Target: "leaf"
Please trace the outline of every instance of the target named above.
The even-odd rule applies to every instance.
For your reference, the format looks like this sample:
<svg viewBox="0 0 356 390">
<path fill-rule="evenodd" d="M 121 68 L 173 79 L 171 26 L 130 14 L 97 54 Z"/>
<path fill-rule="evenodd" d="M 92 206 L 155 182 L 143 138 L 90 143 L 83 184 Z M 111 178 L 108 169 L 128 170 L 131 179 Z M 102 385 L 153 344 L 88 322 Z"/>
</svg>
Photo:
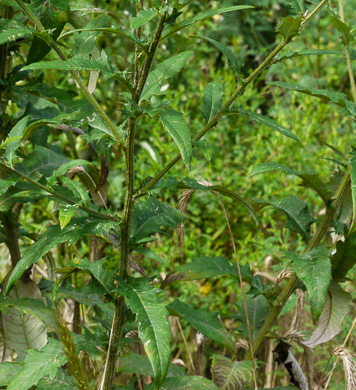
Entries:
<svg viewBox="0 0 356 390">
<path fill-rule="evenodd" d="M 25 26 L 19 24 L 15 21 L 5 20 L 1 19 L 3 20 L 0 20 L 0 45 L 7 43 L 12 42 L 31 34 L 36 31 L 36 30 L 30 27 L 23 27 Z"/>
<path fill-rule="evenodd" d="M 10 383 L 12 379 L 23 367 L 23 363 L 17 362 L 2 362 L 0 365 L 0 386 L 6 386 Z"/>
<path fill-rule="evenodd" d="M 191 18 L 184 20 L 176 25 L 171 29 L 163 36 L 161 40 L 165 39 L 176 32 L 181 30 L 190 25 L 198 21 L 203 20 L 216 15 L 220 14 L 234 11 L 247 9 L 254 8 L 253 6 L 247 5 L 239 5 L 237 6 L 232 6 L 220 8 L 213 10 L 209 10 L 198 14 Z"/>
<path fill-rule="evenodd" d="M 150 237 L 154 233 L 160 231 L 161 227 L 170 227 L 174 228 L 187 217 L 167 204 L 161 202 L 154 198 L 150 198 L 148 201 L 137 203 L 132 216 L 133 221 L 133 225 L 135 229 L 134 235 L 137 241 Z"/>
<path fill-rule="evenodd" d="M 208 313 L 201 310 L 195 310 L 185 303 L 181 302 L 178 298 L 174 302 L 170 303 L 167 307 L 171 313 L 175 311 L 179 313 L 182 317 L 198 330 L 202 334 L 220 344 L 228 348 L 235 353 L 235 344 L 226 330 L 218 318 L 219 313 L 211 312 Z"/>
<path fill-rule="evenodd" d="M 237 266 L 231 263 L 223 256 L 213 257 L 202 256 L 193 260 L 192 263 L 183 265 L 177 268 L 177 270 L 169 273 L 166 277 L 161 286 L 163 288 L 177 281 L 184 281 L 202 279 L 208 278 L 221 275 L 229 275 L 239 277 Z M 240 266 L 243 279 L 251 275 L 250 270 L 248 265 L 244 266 Z"/>
<path fill-rule="evenodd" d="M 220 355 L 213 355 L 213 360 L 211 369 L 214 383 L 216 384 L 219 390 L 226 390 L 230 389 L 239 390 L 243 390 L 248 383 L 252 381 L 252 366 L 251 361 L 233 361 L 230 359 Z"/>
<path fill-rule="evenodd" d="M 129 278 L 127 283 L 120 280 L 118 292 L 126 297 L 130 308 L 136 315 L 136 320 L 138 324 L 139 335 L 151 364 L 154 374 L 154 389 L 158 390 L 163 383 L 167 375 L 170 355 L 171 329 L 168 317 L 169 313 L 163 304 L 157 298 L 157 294 L 162 291 L 155 288 L 149 283 L 150 279 L 142 278 Z"/>
<path fill-rule="evenodd" d="M 109 225 L 101 220 L 92 220 L 88 218 L 80 218 L 73 218 L 70 224 L 63 229 L 63 231 L 59 225 L 50 226 L 41 236 L 38 241 L 24 251 L 21 259 L 17 264 L 15 268 L 12 272 L 5 290 L 5 294 L 6 296 L 28 267 L 36 263 L 47 253 L 57 245 L 64 242 L 68 242 L 68 246 L 72 244 L 77 240 L 82 238 L 86 234 L 98 234 L 105 226 L 108 227 Z"/>
<path fill-rule="evenodd" d="M 53 69 L 57 70 L 78 71 L 84 70 L 99 71 L 103 74 L 107 76 L 111 77 L 115 74 L 110 67 L 106 63 L 89 59 L 81 58 L 73 58 L 65 61 L 63 60 L 58 60 L 39 62 L 33 63 L 22 68 L 21 71 L 28 70 L 42 70 Z"/>
<path fill-rule="evenodd" d="M 301 343 L 310 348 L 314 348 L 318 345 L 328 342 L 341 331 L 341 325 L 343 320 L 349 311 L 349 307 L 351 299 L 349 294 L 343 291 L 338 283 L 332 282 L 330 286 L 327 299 L 322 313 L 319 318 L 318 325 L 312 334 L 310 339 Z"/>
<path fill-rule="evenodd" d="M 332 15 L 331 20 L 332 23 L 340 33 L 342 38 L 342 41 L 344 45 L 347 45 L 354 40 L 354 38 L 351 32 L 351 30 L 349 26 L 338 18 Z"/>
<path fill-rule="evenodd" d="M 282 22 L 277 32 L 283 36 L 285 42 L 289 42 L 293 38 L 298 35 L 299 35 L 299 31 L 303 17 L 301 16 L 297 17 L 289 16 L 282 20 Z"/>
<path fill-rule="evenodd" d="M 225 55 L 228 61 L 228 65 L 235 71 L 236 75 L 240 75 L 241 74 L 242 62 L 231 50 L 213 39 L 198 35 L 192 35 L 192 37 L 203 39 L 207 41 L 212 44 Z"/>
<path fill-rule="evenodd" d="M 35 349 L 40 350 L 47 344 L 47 331 L 45 326 L 42 321 L 32 315 L 29 310 L 23 311 L 24 310 L 19 311 L 15 306 L 18 299 L 26 297 L 30 297 L 36 299 L 41 299 L 42 295 L 38 287 L 31 279 L 27 278 L 26 283 L 21 280 L 9 295 L 6 301 L 10 301 L 9 304 L 13 302 L 15 305 L 6 307 L 2 305 L 2 320 L 4 331 L 4 338 L 6 343 L 16 351 L 18 358 L 23 359 L 26 355 L 26 351 L 30 349 Z M 33 310 L 37 313 L 39 311 Z"/>
<path fill-rule="evenodd" d="M 256 336 L 264 321 L 267 317 L 269 313 L 269 306 L 267 300 L 263 295 L 259 295 L 254 297 L 250 294 L 246 294 L 246 303 L 249 321 L 251 333 L 253 338 Z M 248 328 L 245 313 L 243 300 L 240 299 L 237 304 L 239 310 L 238 314 L 232 316 L 237 319 L 242 323 L 238 328 L 247 339 L 249 336 Z"/>
<path fill-rule="evenodd" d="M 289 130 L 272 119 L 263 115 L 257 114 L 250 111 L 250 110 L 246 111 L 242 109 L 239 109 L 240 114 L 249 116 L 256 121 L 267 127 L 280 133 L 294 140 L 299 142 L 299 138 Z"/>
<path fill-rule="evenodd" d="M 31 177 L 38 172 L 47 177 L 51 176 L 54 172 L 57 169 L 64 163 L 68 162 L 68 159 L 61 154 L 57 153 L 50 149 L 42 146 L 36 145 L 32 154 L 32 155 L 26 158 L 23 163 L 16 165 L 16 169 L 27 176 Z"/>
<path fill-rule="evenodd" d="M 290 230 L 295 231 L 301 234 L 304 238 L 304 239 L 308 240 L 310 236 L 310 227 L 315 221 L 311 216 L 308 210 L 308 207 L 306 203 L 300 200 L 297 196 L 293 194 L 289 197 L 274 201 L 270 202 L 268 201 L 256 201 L 256 205 L 258 208 L 262 208 L 268 205 L 272 205 L 275 209 L 280 210 L 285 212 L 288 218 L 287 226 Z"/>
<path fill-rule="evenodd" d="M 160 118 L 163 125 L 172 137 L 176 143 L 180 151 L 183 161 L 190 171 L 190 164 L 192 156 L 192 142 L 190 136 L 190 131 L 183 118 L 183 114 L 170 108 L 166 108 L 160 112 Z"/>
<path fill-rule="evenodd" d="M 60 205 L 59 208 L 59 215 L 58 217 L 61 229 L 65 228 L 74 216 L 76 213 L 78 209 L 76 205 Z"/>
<path fill-rule="evenodd" d="M 209 83 L 204 90 L 203 103 L 203 115 L 206 121 L 206 122 L 210 122 L 221 109 L 222 105 L 223 87 L 220 83 Z"/>
<path fill-rule="evenodd" d="M 304 0 L 291 0 L 290 5 L 298 12 L 296 13 L 304 14 L 305 10 L 305 7 Z"/>
<path fill-rule="evenodd" d="M 327 187 L 321 180 L 317 174 L 311 173 L 307 173 L 297 172 L 293 170 L 282 164 L 274 162 L 268 163 L 261 163 L 255 166 L 249 176 L 250 177 L 258 174 L 267 172 L 272 171 L 278 171 L 290 174 L 297 176 L 302 179 L 304 186 L 313 189 L 323 200 L 326 205 L 330 204 L 332 193 L 327 188 Z"/>
<path fill-rule="evenodd" d="M 19 390 L 17 389 L 25 390 L 37 385 L 38 383 L 43 377 L 48 375 L 52 381 L 55 377 L 60 366 L 65 364 L 67 360 L 62 349 L 59 341 L 51 338 L 46 346 L 40 351 L 30 350 L 24 362 L 24 366 L 22 370 L 18 372 L 12 380 L 7 388 L 9 390 Z"/>
<path fill-rule="evenodd" d="M 73 377 L 69 376 L 64 370 L 60 368 L 57 373 L 55 378 L 51 381 L 50 378 L 42 378 L 39 382 L 36 388 L 38 390 L 72 390 L 76 388 L 77 388 L 77 384 L 74 380 Z"/>
<path fill-rule="evenodd" d="M 154 376 L 154 374 L 149 360 L 146 356 L 139 355 L 131 351 L 130 350 L 127 354 L 121 355 L 118 363 L 118 371 L 121 372 L 132 373 L 137 375 L 141 375 Z M 169 366 L 167 377 L 176 377 L 184 374 L 185 370 L 184 368 L 175 364 L 170 363 Z"/>
<path fill-rule="evenodd" d="M 52 187 L 55 182 L 57 179 L 59 177 L 66 174 L 69 170 L 75 167 L 85 166 L 88 165 L 92 165 L 90 162 L 82 159 L 76 159 L 63 163 L 59 168 L 55 170 L 51 176 L 47 179 L 48 184 Z"/>
<path fill-rule="evenodd" d="M 299 279 L 303 282 L 307 289 L 311 306 L 312 317 L 314 322 L 317 320 L 321 313 L 325 304 L 331 280 L 331 267 L 328 248 L 323 247 L 316 247 L 306 254 L 301 255 L 293 252 L 286 252 L 285 256 L 293 262 L 293 268 Z"/>
<path fill-rule="evenodd" d="M 16 151 L 21 145 L 21 139 L 16 137 L 22 137 L 26 129 L 27 124 L 30 117 L 31 116 L 27 116 L 23 118 L 12 128 L 12 129 L 9 133 L 8 137 L 9 139 L 13 138 L 13 142 L 7 144 L 5 148 L 6 150 L 5 155 L 5 159 L 7 160 L 11 167 L 13 167 L 13 160 L 16 155 Z"/>
<path fill-rule="evenodd" d="M 216 385 L 212 381 L 200 376 L 187 375 L 178 377 L 171 378 L 167 378 L 161 388 L 163 390 L 217 390 Z M 151 389 L 148 385 L 147 390 Z M 146 386 L 145 389 L 146 390 Z"/>
<path fill-rule="evenodd" d="M 43 322 L 54 329 L 57 329 L 53 310 L 45 305 L 42 299 L 34 299 L 28 296 L 33 295 L 41 298 L 41 294 L 34 293 L 37 290 L 30 281 L 31 285 L 27 286 L 25 284 L 21 284 L 17 290 L 17 294 L 25 297 L 14 300 L 12 299 L 6 299 L 0 296 L 0 311 L 7 311 L 7 308 L 11 307 L 16 309 L 21 312 L 24 316 L 25 319 L 27 314 L 35 317 L 42 322 Z"/>
<path fill-rule="evenodd" d="M 134 17 L 130 23 L 130 28 L 132 29 L 136 29 L 142 26 L 154 18 L 157 14 L 157 10 L 153 9 L 142 8 L 136 17 Z"/>
<path fill-rule="evenodd" d="M 356 263 L 356 231 L 355 229 L 346 236 L 345 242 L 338 241 L 336 248 L 336 253 L 331 257 L 332 273 L 332 279 L 335 281 L 344 281 L 345 278 L 348 272 L 353 268 Z"/>
<path fill-rule="evenodd" d="M 336 104 L 346 109 L 347 113 L 352 116 L 356 116 L 356 104 L 353 102 L 348 100 L 344 93 L 336 92 L 331 92 L 327 90 L 323 89 L 318 89 L 308 88 L 294 84 L 290 83 L 280 82 L 267 82 L 267 84 L 281 87 L 311 95 Z"/>
<path fill-rule="evenodd" d="M 356 221 L 356 149 L 355 149 L 351 151 L 350 162 L 350 167 L 351 187 L 352 192 L 353 210 L 353 216 L 352 225 L 350 229 L 351 231 Z"/>
<path fill-rule="evenodd" d="M 182 69 L 189 58 L 193 55 L 193 51 L 185 51 L 168 59 L 162 62 L 156 66 L 156 68 L 149 73 L 146 83 L 141 94 L 140 101 L 148 100 L 155 95 L 160 94 L 160 87 L 163 82 L 170 77 L 174 76 L 176 74 Z"/>
<path fill-rule="evenodd" d="M 318 55 L 338 55 L 342 56 L 343 54 L 342 52 L 333 50 L 321 49 L 304 49 L 306 50 L 296 51 L 290 50 L 286 52 L 281 53 L 276 56 L 275 59 L 274 63 L 282 61 L 286 59 L 292 59 L 295 57 L 305 56 Z"/>
</svg>

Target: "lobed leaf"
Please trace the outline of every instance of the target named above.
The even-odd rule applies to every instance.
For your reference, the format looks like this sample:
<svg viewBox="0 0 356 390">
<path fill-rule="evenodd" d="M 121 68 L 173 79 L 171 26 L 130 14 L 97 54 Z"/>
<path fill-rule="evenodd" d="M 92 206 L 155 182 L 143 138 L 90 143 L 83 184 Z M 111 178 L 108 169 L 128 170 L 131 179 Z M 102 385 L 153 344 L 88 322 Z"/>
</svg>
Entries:
<svg viewBox="0 0 356 390">
<path fill-rule="evenodd" d="M 297 17 L 289 16 L 282 20 L 282 22 L 277 32 L 283 36 L 285 42 L 288 42 L 293 38 L 299 34 L 299 31 L 303 17 L 301 16 Z"/>
<path fill-rule="evenodd" d="M 323 310 L 327 297 L 328 291 L 331 281 L 331 266 L 328 249 L 324 247 L 316 247 L 306 254 L 301 255 L 293 252 L 286 252 L 286 257 L 293 262 L 293 268 L 299 278 L 305 285 L 307 289 L 311 306 L 312 318 L 314 322 L 318 319 Z"/>
<path fill-rule="evenodd" d="M 67 360 L 62 349 L 59 341 L 51 338 L 46 346 L 41 351 L 29 350 L 28 356 L 25 359 L 23 368 L 16 374 L 10 382 L 7 388 L 9 390 L 19 390 L 17 389 L 26 390 L 37 385 L 40 380 L 45 376 L 49 376 L 52 381 L 54 379 L 59 368 L 66 363 Z"/>
</svg>

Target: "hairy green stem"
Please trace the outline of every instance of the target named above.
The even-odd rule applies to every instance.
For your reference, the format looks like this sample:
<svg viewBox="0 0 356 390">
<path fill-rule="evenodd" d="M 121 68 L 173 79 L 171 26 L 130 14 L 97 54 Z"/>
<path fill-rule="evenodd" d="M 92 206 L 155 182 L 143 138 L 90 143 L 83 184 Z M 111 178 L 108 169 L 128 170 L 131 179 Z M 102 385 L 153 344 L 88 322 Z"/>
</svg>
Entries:
<svg viewBox="0 0 356 390">
<path fill-rule="evenodd" d="M 71 205 L 75 205 L 81 210 L 85 212 L 90 215 L 104 219 L 116 222 L 120 222 L 120 220 L 113 216 L 99 212 L 95 210 L 85 207 L 86 206 L 77 205 L 77 203 L 47 187 L 35 181 L 18 171 L 0 162 L 0 168 L 3 169 L 9 173 L 14 174 L 33 185 L 42 190 L 50 194 L 55 198 L 59 200 L 63 201 Z"/>
<path fill-rule="evenodd" d="M 334 196 L 334 201 L 329 207 L 324 217 L 315 234 L 308 244 L 304 252 L 304 253 L 308 253 L 319 245 L 327 232 L 328 228 L 344 198 L 345 192 L 350 184 L 350 166 L 345 173 L 344 177 Z M 273 307 L 261 328 L 254 342 L 253 349 L 255 353 L 265 336 L 277 319 L 281 311 L 298 284 L 298 277 L 294 272 L 286 286 L 282 292 L 279 295 Z"/>
<path fill-rule="evenodd" d="M 267 68 L 273 61 L 275 57 L 290 41 L 284 41 L 279 44 L 257 68 L 244 80 L 240 84 L 218 112 L 202 129 L 193 139 L 195 141 L 199 140 L 211 129 L 216 125 L 221 117 L 225 114 L 237 97 L 241 95 L 249 84 L 259 76 L 263 70 Z M 136 197 L 142 196 L 148 192 L 181 158 L 181 154 L 177 154 L 162 170 L 143 187 L 137 192 Z M 323 0 L 318 5 L 302 22 L 299 31 L 301 31 L 307 24 L 322 8 L 329 0 Z"/>
<path fill-rule="evenodd" d="M 135 182 L 134 165 L 134 147 L 135 131 L 137 118 L 130 118 L 128 122 L 128 128 L 127 141 L 125 153 L 126 161 L 126 191 L 123 216 L 122 222 L 120 226 L 121 236 L 119 276 L 124 279 L 127 267 L 130 250 L 130 242 L 131 220 L 132 214 L 134 207 L 134 195 L 135 191 L 134 186 Z M 101 384 L 100 390 L 110 390 L 112 387 L 115 366 L 118 348 L 121 335 L 124 318 L 124 299 L 121 297 L 115 301 L 115 311 L 111 331 L 108 351 L 106 359 L 103 378 Z M 166 18 L 166 13 L 160 17 L 153 39 L 149 48 L 146 60 L 140 72 L 138 74 L 138 56 L 136 51 L 135 74 L 137 78 L 135 81 L 135 88 L 132 98 L 138 104 L 144 87 L 148 77 L 155 54 L 164 26 Z"/>
<path fill-rule="evenodd" d="M 90 93 L 88 89 L 80 75 L 80 71 L 71 71 L 72 74 L 78 85 L 80 89 L 84 95 L 93 106 L 100 116 L 104 122 L 112 132 L 117 142 L 121 147 L 125 148 L 125 142 L 118 131 L 113 123 L 102 108 L 96 99 Z M 38 30 L 43 36 L 44 41 L 51 46 L 62 60 L 67 61 L 68 57 L 64 54 L 58 45 L 46 31 L 46 30 L 42 24 L 38 19 L 32 12 L 26 3 L 21 0 L 15 0 L 16 2 L 21 8 L 28 16 Z"/>
</svg>

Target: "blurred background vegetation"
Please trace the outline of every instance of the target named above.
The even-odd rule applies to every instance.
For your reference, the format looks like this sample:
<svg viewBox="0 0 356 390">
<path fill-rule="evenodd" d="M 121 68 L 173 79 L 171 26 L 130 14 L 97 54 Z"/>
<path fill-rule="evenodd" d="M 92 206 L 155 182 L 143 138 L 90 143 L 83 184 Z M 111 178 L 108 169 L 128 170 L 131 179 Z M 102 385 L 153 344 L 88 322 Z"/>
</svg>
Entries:
<svg viewBox="0 0 356 390">
<path fill-rule="evenodd" d="M 330 22 L 330 12 L 323 10 L 284 52 L 307 49 L 327 49 L 340 53 L 317 56 L 297 56 L 274 63 L 237 101 L 236 106 L 269 116 L 298 136 L 301 142 L 296 142 L 254 121 L 247 116 L 229 115 L 204 137 L 204 146 L 209 152 L 203 154 L 195 148 L 191 173 L 181 163 L 175 168 L 174 176 L 181 180 L 187 176 L 223 185 L 250 200 L 282 198 L 294 194 L 306 201 L 315 219 L 323 214 L 323 204 L 312 191 L 300 186 L 300 180 L 293 176 L 277 172 L 249 177 L 253 167 L 262 162 L 278 162 L 298 171 L 317 172 L 327 182 L 336 166 L 332 159 L 338 158 L 328 144 L 347 155 L 355 144 L 355 124 L 336 106 L 310 96 L 268 85 L 269 80 L 291 82 L 308 87 L 323 88 L 337 92 L 344 92 L 352 101 L 346 64 L 338 34 Z M 295 13 L 288 0 L 239 0 L 222 2 L 226 5 L 250 4 L 257 8 L 220 15 L 193 25 L 178 37 L 165 39 L 158 51 L 156 63 L 185 50 L 193 50 L 194 54 L 184 69 L 164 86 L 166 95 L 172 102 L 171 107 L 182 112 L 193 136 L 203 126 L 201 93 L 208 83 L 214 81 L 222 83 L 225 87 L 225 96 L 229 96 L 236 86 L 235 76 L 218 50 L 206 41 L 192 36 L 201 35 L 212 38 L 229 47 L 244 62 L 243 73 L 246 77 L 265 57 L 281 38 L 274 32 L 282 18 Z M 211 256 L 223 255 L 233 261 L 233 252 L 225 218 L 219 200 L 208 192 L 195 192 L 188 203 L 184 248 L 178 248 L 176 231 L 158 236 L 152 248 L 164 261 L 164 265 L 145 263 L 144 267 L 161 278 L 176 266 L 202 255 Z M 283 258 L 284 251 L 302 248 L 302 242 L 285 227 L 285 216 L 267 207 L 259 213 L 260 225 L 256 226 L 253 220 L 244 208 L 230 200 L 224 200 L 234 236 L 241 264 L 248 264 L 254 273 L 260 273 L 264 282 L 272 284 L 279 272 L 289 266 Z M 219 311 L 224 319 L 231 318 L 241 307 L 241 288 L 228 276 L 213 279 L 172 284 L 167 290 L 168 298 L 177 297 L 207 311 Z M 178 152 L 177 148 L 157 118 L 144 117 L 138 122 L 135 160 L 137 187 L 149 176 L 153 176 Z M 117 69 L 124 70 L 133 64 L 134 49 L 132 42 L 102 33 L 97 42 Z M 98 149 L 112 147 L 109 196 L 112 209 L 122 210 L 124 198 L 124 160 L 114 147 L 103 140 L 97 145 Z M 120 114 L 124 107 L 122 96 L 123 90 L 118 81 L 100 79 L 95 95 L 109 116 L 119 125 L 122 121 Z M 115 0 L 108 1 L 96 0 L 94 5 L 97 9 L 108 10 L 117 16 L 116 20 L 106 13 L 101 15 L 103 25 L 108 26 L 115 22 L 127 28 L 135 12 L 133 1 Z M 25 205 L 26 211 L 23 216 L 29 229 L 42 229 L 43 206 L 50 210 L 51 202 L 41 201 L 42 206 Z M 36 135 L 61 148 L 64 153 L 71 157 L 72 149 L 67 136 L 44 127 Z M 67 73 L 52 70 L 45 73 L 44 82 L 50 86 L 74 88 L 74 82 Z M 191 15 L 221 5 L 221 1 L 193 0 L 189 6 Z M 315 369 L 322 371 L 332 350 L 332 345 L 316 349 Z M 283 312 L 278 326 L 285 331 L 289 327 L 295 302 L 293 296 Z M 100 165 L 84 140 L 77 137 L 76 144 L 78 155 Z M 345 0 L 345 13 L 348 24 L 354 28 L 356 19 L 356 0 Z M 337 342 L 342 343 L 356 314 L 355 304 L 343 324 L 343 332 L 337 336 Z M 0 261 L 2 277 L 8 272 L 11 263 L 4 244 L 0 248 Z M 176 335 L 173 355 L 189 361 L 180 335 Z M 162 191 L 159 195 L 173 206 L 177 206 L 181 192 Z M 352 270 L 345 289 L 352 293 L 354 304 L 356 297 L 356 271 Z M 50 103 L 33 97 L 33 113 L 45 108 L 51 109 Z M 341 389 L 343 382 L 343 373 L 341 367 L 335 376 L 330 389 Z M 14 100 L 6 110 L 16 118 L 24 113 Z M 77 0 L 71 8 L 93 7 L 93 1 Z M 304 325 L 307 334 L 312 328 L 312 320 L 306 311 Z M 193 339 L 189 326 L 184 323 L 189 344 Z M 218 350 L 219 346 L 213 343 L 206 345 L 207 350 Z M 145 33 L 153 30 L 154 23 L 144 25 Z M 337 0 L 329 1 L 330 9 L 337 8 Z M 160 2 L 145 0 L 145 5 L 149 7 Z M 355 350 L 356 340 L 353 336 L 350 349 Z M 107 264 L 110 268 L 110 259 L 118 255 L 107 256 Z M 93 19 L 94 14 L 88 11 L 87 20 Z M 64 41 L 70 47 L 71 36 Z M 352 58 L 356 59 L 356 50 L 352 49 Z M 85 241 L 79 250 L 85 252 Z M 54 52 L 46 57 L 55 59 Z M 314 0 L 306 4 L 311 8 Z M 281 370 L 279 377 L 286 376 Z"/>
</svg>

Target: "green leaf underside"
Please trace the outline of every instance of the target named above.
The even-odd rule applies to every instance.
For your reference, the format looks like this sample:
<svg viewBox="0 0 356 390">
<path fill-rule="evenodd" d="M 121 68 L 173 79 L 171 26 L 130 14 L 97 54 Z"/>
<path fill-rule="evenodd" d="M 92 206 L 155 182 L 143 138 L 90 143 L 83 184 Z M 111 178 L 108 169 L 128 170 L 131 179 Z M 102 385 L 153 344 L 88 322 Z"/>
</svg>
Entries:
<svg viewBox="0 0 356 390">
<path fill-rule="evenodd" d="M 73 58 L 65 61 L 63 60 L 57 60 L 41 62 L 37 62 L 26 66 L 21 69 L 24 70 L 46 70 L 50 69 L 57 70 L 77 71 L 86 70 L 99 71 L 105 75 L 110 77 L 114 74 L 109 66 L 103 62 L 82 58 Z"/>
<path fill-rule="evenodd" d="M 250 294 L 246 294 L 246 304 L 248 315 L 251 333 L 253 338 L 256 336 L 264 321 L 267 317 L 269 313 L 269 305 L 266 298 L 262 294 L 254 297 Z M 247 339 L 249 336 L 247 322 L 244 309 L 244 305 L 243 300 L 239 300 L 237 304 L 239 311 L 236 317 L 241 323 L 238 329 Z"/>
<path fill-rule="evenodd" d="M 185 51 L 166 60 L 157 65 L 154 70 L 150 72 L 143 90 L 139 101 L 149 100 L 151 97 L 160 93 L 161 84 L 168 78 L 173 76 L 179 72 L 184 66 L 188 59 L 193 55 L 193 51 Z"/>
<path fill-rule="evenodd" d="M 201 310 L 195 310 L 185 303 L 184 303 L 177 299 L 173 302 L 169 304 L 168 309 L 171 310 L 176 311 L 187 321 L 193 326 L 201 333 L 207 337 L 222 345 L 223 345 L 233 351 L 235 351 L 235 346 L 233 341 L 230 336 L 226 330 L 223 326 L 218 318 L 218 313 L 213 313 L 215 312 L 208 313 Z"/>
<path fill-rule="evenodd" d="M 346 109 L 349 114 L 355 116 L 356 114 L 356 103 L 349 101 L 344 93 L 336 92 L 331 92 L 325 89 L 319 89 L 309 88 L 302 86 L 290 83 L 282 82 L 267 82 L 267 84 L 275 86 L 279 86 L 291 90 L 311 95 L 336 104 Z"/>
<path fill-rule="evenodd" d="M 303 181 L 303 186 L 313 189 L 323 200 L 326 205 L 330 202 L 332 193 L 328 190 L 326 185 L 322 182 L 318 175 L 313 173 L 309 173 L 297 172 L 293 170 L 282 164 L 274 162 L 268 163 L 261 163 L 255 166 L 251 172 L 250 177 L 259 174 L 272 171 L 278 171 L 297 176 Z"/>
<path fill-rule="evenodd" d="M 130 308 L 136 315 L 136 320 L 138 324 L 139 334 L 145 350 L 150 361 L 154 374 L 154 388 L 158 390 L 163 383 L 167 375 L 170 355 L 171 329 L 168 317 L 169 313 L 163 304 L 158 300 L 157 295 L 161 290 L 155 288 L 150 284 L 148 284 L 149 279 L 143 278 L 129 278 L 127 282 L 121 281 L 118 290 L 119 294 L 124 295 Z"/>
<path fill-rule="evenodd" d="M 304 239 L 308 240 L 310 236 L 310 227 L 315 221 L 311 216 L 308 210 L 308 207 L 306 203 L 300 200 L 297 196 L 293 194 L 289 197 L 274 201 L 256 201 L 255 205 L 257 209 L 261 209 L 269 205 L 273 206 L 275 209 L 280 210 L 285 212 L 288 218 L 287 226 L 290 230 L 295 231 L 301 234 L 304 238 Z"/>
<path fill-rule="evenodd" d="M 235 71 L 236 75 L 240 75 L 241 71 L 242 63 L 240 59 L 228 48 L 213 39 L 198 35 L 193 35 L 192 37 L 203 39 L 207 41 L 212 44 L 225 55 L 228 61 L 228 65 Z"/>
<path fill-rule="evenodd" d="M 43 256 L 57 245 L 64 242 L 68 242 L 68 246 L 72 244 L 77 240 L 82 238 L 86 233 L 94 234 L 99 233 L 107 223 L 100 220 L 92 220 L 88 218 L 73 218 L 70 224 L 62 230 L 60 225 L 50 226 L 41 236 L 39 240 L 30 247 L 24 251 L 21 259 L 17 264 L 10 276 L 5 292 L 7 294 L 29 266 L 38 262 Z"/>
<path fill-rule="evenodd" d="M 160 118 L 163 125 L 174 140 L 178 147 L 180 151 L 183 161 L 189 170 L 190 170 L 192 154 L 192 145 L 190 131 L 183 118 L 183 114 L 170 108 L 166 108 L 160 112 Z"/>
<path fill-rule="evenodd" d="M 281 125 L 277 122 L 270 118 L 266 116 L 254 113 L 249 110 L 247 112 L 241 109 L 239 110 L 241 114 L 250 116 L 253 119 L 259 123 L 288 137 L 294 140 L 299 142 L 299 138 L 289 130 L 285 127 Z"/>
<path fill-rule="evenodd" d="M 213 119 L 215 115 L 219 112 L 222 106 L 223 87 L 220 83 L 209 83 L 204 91 L 203 102 L 203 113 L 204 119 L 208 122 Z"/>
<path fill-rule="evenodd" d="M 331 280 L 331 266 L 329 256 L 329 251 L 324 247 L 318 247 L 313 249 L 307 254 L 301 255 L 291 252 L 286 252 L 286 257 L 293 262 L 293 268 L 300 280 L 301 278 L 307 289 L 311 306 L 312 317 L 314 322 L 317 320 L 321 313 L 325 304 Z"/>
<path fill-rule="evenodd" d="M 163 288 L 177 281 L 185 281 L 203 279 L 221 275 L 229 275 L 239 277 L 237 266 L 231 263 L 223 256 L 215 257 L 210 257 L 202 256 L 193 260 L 192 263 L 180 266 L 177 270 L 168 274 L 160 287 Z M 246 277 L 250 275 L 250 270 L 248 266 L 241 266 L 242 278 Z"/>
<path fill-rule="evenodd" d="M 128 353 L 121 356 L 118 363 L 118 371 L 121 372 L 132 373 L 137 375 L 141 375 L 154 376 L 153 370 L 149 360 L 147 357 L 137 354 L 131 351 L 128 352 Z M 170 363 L 168 371 L 167 378 L 172 377 L 179 377 L 180 375 L 184 375 L 185 371 L 183 367 Z"/>
<path fill-rule="evenodd" d="M 66 358 L 62 350 L 60 342 L 54 339 L 49 339 L 48 344 L 40 351 L 30 350 L 28 355 L 24 362 L 24 368 L 15 375 L 7 388 L 9 390 L 28 389 L 36 385 L 44 376 L 48 376 L 53 380 L 60 366 L 66 363 Z"/>
<path fill-rule="evenodd" d="M 130 28 L 132 29 L 136 29 L 142 26 L 154 18 L 157 14 L 157 10 L 153 9 L 150 9 L 145 8 L 141 9 L 138 15 L 131 20 L 130 24 Z"/>
<path fill-rule="evenodd" d="M 213 381 L 217 385 L 218 389 L 226 390 L 231 389 L 243 389 L 252 379 L 252 365 L 251 361 L 233 361 L 230 359 L 220 355 L 213 355 L 212 370 Z"/>
<path fill-rule="evenodd" d="M 342 321 L 349 311 L 351 299 L 349 294 L 343 291 L 337 283 L 332 282 L 330 286 L 326 302 L 322 313 L 319 318 L 318 325 L 312 334 L 310 339 L 302 343 L 310 348 L 315 348 L 316 346 L 327 342 L 334 338 L 341 330 Z"/>
<path fill-rule="evenodd" d="M 133 215 L 133 229 L 135 229 L 134 236 L 137 241 L 150 237 L 154 233 L 160 231 L 162 226 L 174 228 L 187 217 L 186 216 L 167 204 L 161 202 L 154 198 L 150 198 L 149 200 L 137 203 Z"/>
</svg>

